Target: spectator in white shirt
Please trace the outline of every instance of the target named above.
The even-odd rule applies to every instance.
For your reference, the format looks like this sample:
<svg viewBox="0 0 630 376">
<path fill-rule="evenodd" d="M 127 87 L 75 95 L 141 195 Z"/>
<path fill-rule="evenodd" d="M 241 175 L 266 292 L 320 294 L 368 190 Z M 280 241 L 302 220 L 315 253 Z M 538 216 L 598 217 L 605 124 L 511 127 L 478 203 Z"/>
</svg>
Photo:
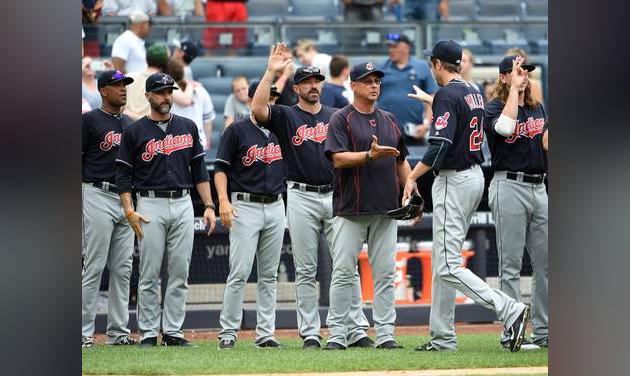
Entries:
<svg viewBox="0 0 630 376">
<path fill-rule="evenodd" d="M 111 61 L 114 66 L 114 68 L 124 73 L 141 71 L 146 69 L 146 52 L 144 39 L 146 39 L 150 33 L 151 29 L 151 21 L 149 16 L 145 13 L 136 9 L 129 16 L 130 23 L 129 29 L 122 33 L 114 42 L 112 49 L 112 57 Z"/>
<path fill-rule="evenodd" d="M 180 59 L 171 59 L 167 65 L 166 71 L 175 81 L 180 89 L 184 90 L 189 86 L 193 86 L 193 93 L 192 104 L 183 107 L 173 100 L 172 113 L 193 120 L 197 126 L 199 133 L 199 138 L 206 151 L 211 149 L 212 123 L 216 115 L 211 99 L 210 95 L 202 85 L 192 80 L 189 81 L 184 78 L 184 62 Z"/>
<path fill-rule="evenodd" d="M 304 67 L 313 66 L 319 68 L 321 73 L 324 75 L 327 81 L 331 79 L 330 72 L 330 63 L 333 57 L 324 53 L 319 53 L 316 48 L 313 40 L 303 39 L 298 41 L 294 51 L 295 56 Z"/>
<path fill-rule="evenodd" d="M 193 15 L 198 16 L 204 16 L 204 5 L 202 0 L 158 0 L 158 6 L 159 14 L 163 16 L 175 16 L 184 17 Z"/>
<path fill-rule="evenodd" d="M 156 0 L 104 0 L 102 14 L 110 16 L 126 16 L 131 14 L 135 10 L 139 10 L 149 15 L 156 15 L 157 9 Z"/>
</svg>

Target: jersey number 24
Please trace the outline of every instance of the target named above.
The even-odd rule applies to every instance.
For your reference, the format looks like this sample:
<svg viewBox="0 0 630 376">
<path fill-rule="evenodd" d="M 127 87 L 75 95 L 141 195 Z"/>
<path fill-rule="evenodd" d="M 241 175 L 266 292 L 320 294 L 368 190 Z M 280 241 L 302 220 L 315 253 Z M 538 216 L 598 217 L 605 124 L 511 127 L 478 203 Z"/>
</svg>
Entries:
<svg viewBox="0 0 630 376">
<path fill-rule="evenodd" d="M 470 128 L 474 128 L 470 134 L 469 143 L 469 151 L 479 151 L 483 142 L 483 124 L 479 124 L 478 117 L 474 116 L 471 120 L 470 125 L 469 123 Z M 483 123 L 483 118 L 481 122 Z"/>
</svg>

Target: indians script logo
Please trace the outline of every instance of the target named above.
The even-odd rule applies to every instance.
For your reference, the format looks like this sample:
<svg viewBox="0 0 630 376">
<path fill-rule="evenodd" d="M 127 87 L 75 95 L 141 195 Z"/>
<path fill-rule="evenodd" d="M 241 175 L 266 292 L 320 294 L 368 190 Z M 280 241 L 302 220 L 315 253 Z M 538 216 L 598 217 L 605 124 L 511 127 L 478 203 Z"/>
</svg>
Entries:
<svg viewBox="0 0 630 376">
<path fill-rule="evenodd" d="M 273 142 L 267 145 L 259 148 L 257 144 L 250 147 L 247 151 L 245 155 L 242 159 L 243 166 L 251 166 L 256 160 L 260 161 L 269 165 L 273 162 L 282 159 L 281 149 L 279 145 L 275 145 Z"/>
<path fill-rule="evenodd" d="M 375 66 L 370 62 L 371 63 L 367 63 L 365 67 L 366 70 L 370 70 L 370 71 L 375 69 Z"/>
<path fill-rule="evenodd" d="M 436 130 L 440 130 L 447 127 L 448 123 L 448 120 L 450 116 L 450 114 L 451 113 L 447 112 L 443 115 L 438 117 L 435 122 L 435 128 Z"/>
<path fill-rule="evenodd" d="M 191 134 L 178 135 L 174 136 L 169 134 L 162 140 L 158 140 L 152 139 L 148 141 L 145 147 L 145 151 L 141 156 L 143 161 L 148 162 L 152 160 L 155 155 L 160 154 L 170 155 L 172 153 L 176 151 L 185 149 L 193 146 L 193 138 Z"/>
<path fill-rule="evenodd" d="M 297 146 L 301 145 L 305 140 L 313 141 L 321 144 L 321 143 L 327 139 L 328 123 L 319 122 L 313 127 L 308 128 L 306 124 L 301 126 L 297 129 L 296 134 L 292 139 L 292 143 Z"/>
<path fill-rule="evenodd" d="M 510 144 L 515 142 L 519 138 L 522 136 L 532 139 L 537 135 L 542 133 L 544 129 L 545 122 L 545 118 L 540 118 L 534 119 L 533 117 L 529 117 L 526 121 L 521 123 L 517 123 L 514 133 L 509 137 L 505 139 L 505 142 Z"/>
<path fill-rule="evenodd" d="M 121 140 L 121 133 L 116 133 L 113 131 L 109 131 L 105 136 L 103 142 L 101 142 L 99 146 L 101 150 L 105 151 L 109 151 L 114 145 L 119 147 Z"/>
</svg>

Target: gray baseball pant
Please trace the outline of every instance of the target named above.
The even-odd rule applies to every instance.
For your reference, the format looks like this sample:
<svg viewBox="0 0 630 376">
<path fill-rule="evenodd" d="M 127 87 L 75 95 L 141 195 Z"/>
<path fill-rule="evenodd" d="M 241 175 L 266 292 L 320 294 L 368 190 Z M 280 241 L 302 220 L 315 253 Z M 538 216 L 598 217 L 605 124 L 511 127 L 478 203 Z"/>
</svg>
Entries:
<svg viewBox="0 0 630 376">
<path fill-rule="evenodd" d="M 287 214 L 288 226 L 291 239 L 296 278 L 295 283 L 296 289 L 297 319 L 299 335 L 304 340 L 313 339 L 319 342 L 321 338 L 320 333 L 321 324 L 319 315 L 316 285 L 316 277 L 318 261 L 318 244 L 319 234 L 323 230 L 327 241 L 329 250 L 332 250 L 333 219 L 332 214 L 332 192 L 324 193 L 310 192 L 292 188 L 293 182 L 289 181 L 287 195 Z M 355 278 L 352 288 L 352 299 L 349 313 L 346 317 L 347 334 L 347 341 L 351 344 L 367 336 L 366 331 L 369 327 L 369 323 L 362 309 L 360 277 L 355 269 Z"/>
<path fill-rule="evenodd" d="M 127 327 L 129 316 L 128 308 L 130 279 L 132 268 L 134 241 L 133 230 L 128 226 L 118 194 L 95 187 L 83 182 L 82 187 L 83 235 L 82 242 L 82 250 L 84 261 L 82 277 L 82 337 L 92 337 L 94 333 L 98 295 L 102 274 L 106 265 L 109 271 L 107 335 L 106 344 L 113 344 L 121 337 L 129 335 L 130 331 Z"/>
<path fill-rule="evenodd" d="M 515 300 L 499 290 L 490 288 L 484 281 L 462 265 L 461 251 L 472 217 L 482 198 L 484 187 L 484 177 L 480 166 L 475 165 L 469 169 L 458 172 L 454 170 L 442 170 L 435 179 L 432 187 L 433 207 L 432 227 L 433 235 L 432 266 L 432 299 L 430 317 L 431 344 L 439 350 L 457 350 L 457 342 L 454 324 L 454 317 L 456 289 L 460 291 L 481 305 L 496 312 L 498 318 L 507 327 L 511 326 L 526 306 Z"/>
<path fill-rule="evenodd" d="M 139 264 L 138 307 L 138 321 L 139 331 L 142 339 L 158 336 L 160 328 L 160 313 L 162 317 L 162 332 L 167 335 L 183 338 L 182 326 L 185 318 L 189 268 L 193 248 L 194 230 L 194 214 L 190 194 L 183 197 L 174 199 L 168 198 L 138 197 L 137 211 L 149 219 L 151 223 L 142 223 L 144 238 L 139 241 L 140 260 Z M 159 289 L 160 271 L 165 253 L 167 258 L 168 270 L 168 281 L 164 299 L 162 312 L 160 312 L 160 296 Z"/>
<path fill-rule="evenodd" d="M 272 203 L 266 204 L 236 200 L 236 191 L 231 194 L 232 205 L 237 215 L 232 221 L 232 227 L 229 234 L 230 246 L 229 262 L 230 270 L 226 283 L 220 320 L 221 330 L 218 336 L 220 340 L 227 339 L 236 340 L 238 331 L 241 326 L 243 310 L 243 297 L 246 283 L 251 273 L 254 259 L 256 256 L 258 278 L 257 279 L 257 312 L 256 343 L 260 343 L 274 337 L 275 327 L 276 292 L 278 269 L 283 241 L 285 225 L 284 204 L 282 199 Z"/>
<path fill-rule="evenodd" d="M 333 217 L 332 257 L 333 261 L 333 267 L 330 291 L 330 307 L 327 322 L 330 332 L 329 342 L 334 342 L 347 347 L 347 330 L 346 318 L 349 314 L 355 294 L 357 261 L 365 239 L 367 238 L 369 262 L 371 266 L 374 283 L 373 317 L 376 336 L 375 346 L 394 339 L 394 326 L 396 318 L 394 288 L 395 266 L 395 249 L 397 237 L 397 224 L 395 220 L 389 219 L 382 213 L 372 215 L 340 216 Z"/>
<path fill-rule="evenodd" d="M 520 279 L 524 247 L 526 246 L 533 268 L 531 309 L 533 330 L 532 340 L 537 341 L 548 339 L 548 198 L 544 183 L 537 184 L 515 181 L 506 178 L 506 171 L 496 172 L 489 188 L 489 204 L 493 214 L 496 230 L 496 241 L 499 259 L 499 275 L 500 289 L 509 296 L 517 300 L 521 300 Z M 508 334 L 504 332 L 502 339 L 508 338 Z"/>
</svg>

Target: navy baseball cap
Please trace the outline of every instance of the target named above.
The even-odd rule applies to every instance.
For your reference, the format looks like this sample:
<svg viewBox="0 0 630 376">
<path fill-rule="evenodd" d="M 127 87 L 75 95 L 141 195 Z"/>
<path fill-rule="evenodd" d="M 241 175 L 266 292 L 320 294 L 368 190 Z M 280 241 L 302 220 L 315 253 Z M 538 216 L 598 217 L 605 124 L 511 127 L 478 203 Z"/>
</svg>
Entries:
<svg viewBox="0 0 630 376">
<path fill-rule="evenodd" d="M 195 43 L 191 41 L 181 41 L 178 46 L 184 53 L 183 60 L 187 63 L 185 64 L 190 64 L 198 55 L 198 49 Z"/>
<path fill-rule="evenodd" d="M 302 81 L 307 79 L 311 77 L 316 77 L 320 81 L 325 80 L 325 76 L 321 74 L 321 72 L 319 68 L 312 66 L 302 67 L 297 69 L 294 75 L 294 84 L 298 84 Z"/>
<path fill-rule="evenodd" d="M 351 81 L 357 81 L 371 74 L 376 74 L 380 78 L 384 77 L 385 73 L 379 70 L 377 70 L 374 64 L 370 62 L 366 63 L 356 64 L 352 69 L 350 73 L 350 77 Z"/>
<path fill-rule="evenodd" d="M 499 65 L 499 73 L 501 74 L 510 73 L 512 70 L 512 62 L 519 56 L 515 55 L 510 55 L 512 56 L 507 56 L 502 59 Z M 532 64 L 527 64 L 526 61 L 521 65 L 521 67 L 529 72 L 533 71 L 536 67 Z"/>
<path fill-rule="evenodd" d="M 253 98 L 259 84 L 259 81 L 255 81 L 250 84 L 250 85 L 248 89 L 248 96 L 249 98 Z M 278 91 L 276 86 L 271 84 L 270 89 L 270 96 L 273 97 L 280 97 L 281 95 Z"/>
<path fill-rule="evenodd" d="M 134 82 L 133 78 L 126 76 L 121 72 L 117 70 L 107 70 L 102 73 L 99 77 L 97 81 L 97 88 L 100 89 L 106 86 L 111 85 L 123 81 L 126 86 Z"/>
<path fill-rule="evenodd" d="M 387 35 L 386 39 L 386 43 L 389 45 L 396 45 L 400 42 L 404 42 L 410 46 L 413 44 L 410 40 L 406 35 L 398 33 L 391 33 Z"/>
<path fill-rule="evenodd" d="M 462 49 L 459 44 L 452 40 L 442 40 L 437 42 L 434 46 L 432 50 L 423 52 L 426 55 L 449 63 L 456 64 L 460 64 L 462 59 Z"/>
<path fill-rule="evenodd" d="M 179 90 L 175 86 L 175 82 L 173 78 L 169 75 L 164 73 L 156 73 L 151 75 L 147 78 L 145 86 L 146 92 L 152 92 L 159 91 L 164 89 L 171 88 L 175 90 Z"/>
</svg>

